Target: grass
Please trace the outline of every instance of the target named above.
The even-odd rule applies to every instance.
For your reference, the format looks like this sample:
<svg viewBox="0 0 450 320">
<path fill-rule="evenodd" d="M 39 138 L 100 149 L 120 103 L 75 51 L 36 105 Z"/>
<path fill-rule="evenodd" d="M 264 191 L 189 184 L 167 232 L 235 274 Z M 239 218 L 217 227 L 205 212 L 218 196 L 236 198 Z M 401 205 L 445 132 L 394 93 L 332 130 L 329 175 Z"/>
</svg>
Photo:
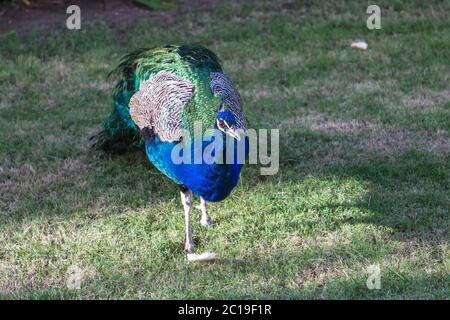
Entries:
<svg viewBox="0 0 450 320">
<path fill-rule="evenodd" d="M 4 298 L 151 298 L 229 298 L 446 299 L 450 296 L 449 280 L 450 136 L 450 8 L 445 1 L 378 1 L 382 11 L 382 30 L 367 30 L 365 6 L 349 0 L 331 4 L 309 1 L 299 4 L 271 2 L 216 4 L 215 9 L 182 16 L 169 26 L 143 23 L 123 36 L 103 26 L 85 26 L 79 31 L 62 30 L 19 36 L 12 32 L 2 35 L 0 48 L 0 295 Z M 218 252 L 219 260 L 209 264 L 188 263 L 183 252 L 183 216 L 177 188 L 154 169 L 140 151 L 109 159 L 89 150 L 88 142 L 110 110 L 113 81 L 104 79 L 122 55 L 138 47 L 193 42 L 208 46 L 222 58 L 225 69 L 242 93 L 247 115 L 253 128 L 280 128 L 280 170 L 276 176 L 260 176 L 258 166 L 247 166 L 238 186 L 227 200 L 210 206 L 215 228 L 205 230 L 194 222 L 194 236 L 200 253 L 207 250 Z M 368 290 L 366 285 L 370 265 L 381 266 L 381 290 Z M 81 290 L 67 289 L 68 270 L 75 267 L 82 271 Z M 370 44 L 367 52 L 350 49 L 350 42 L 362 38 Z"/>
</svg>

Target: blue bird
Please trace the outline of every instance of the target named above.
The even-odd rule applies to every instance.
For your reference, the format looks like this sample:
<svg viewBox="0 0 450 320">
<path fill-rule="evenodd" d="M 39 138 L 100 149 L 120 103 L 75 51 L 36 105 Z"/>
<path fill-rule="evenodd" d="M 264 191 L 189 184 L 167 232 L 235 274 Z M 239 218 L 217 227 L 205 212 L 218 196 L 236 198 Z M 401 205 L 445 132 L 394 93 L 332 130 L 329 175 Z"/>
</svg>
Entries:
<svg viewBox="0 0 450 320">
<path fill-rule="evenodd" d="M 96 138 L 94 146 L 107 152 L 123 151 L 130 145 L 141 146 L 145 151 L 150 162 L 161 172 L 179 186 L 185 217 L 185 226 L 186 232 L 185 251 L 189 253 L 195 251 L 190 222 L 190 212 L 194 194 L 200 197 L 201 226 L 211 226 L 212 222 L 207 209 L 207 202 L 221 201 L 229 195 L 238 182 L 243 163 L 239 150 L 244 150 L 244 158 L 248 151 L 248 141 L 245 135 L 247 122 L 243 113 L 241 99 L 239 93 L 228 76 L 224 73 L 217 57 L 212 51 L 200 46 L 169 46 L 151 49 L 140 49 L 124 57 L 119 65 L 112 73 L 122 76 L 115 88 L 113 98 L 113 110 L 103 125 L 103 129 Z M 200 136 L 196 135 L 196 126 L 200 126 Z M 192 161 L 175 161 L 174 157 Z M 240 142 L 245 144 L 244 149 L 239 147 Z M 200 153 L 200 161 L 195 160 Z"/>
</svg>

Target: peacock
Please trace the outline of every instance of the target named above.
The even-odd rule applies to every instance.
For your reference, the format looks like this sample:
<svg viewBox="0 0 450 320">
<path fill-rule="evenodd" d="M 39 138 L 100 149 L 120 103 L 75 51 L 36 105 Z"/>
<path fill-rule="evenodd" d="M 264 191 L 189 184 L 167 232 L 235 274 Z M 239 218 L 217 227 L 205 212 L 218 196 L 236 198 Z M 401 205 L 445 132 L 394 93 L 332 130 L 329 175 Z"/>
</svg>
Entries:
<svg viewBox="0 0 450 320">
<path fill-rule="evenodd" d="M 212 222 L 207 209 L 207 202 L 216 202 L 225 199 L 237 185 L 244 162 L 239 159 L 239 143 L 248 143 L 246 136 L 247 122 L 242 109 L 241 97 L 230 78 L 223 71 L 219 60 L 215 53 L 204 47 L 195 45 L 168 45 L 163 47 L 139 49 L 123 57 L 117 68 L 109 74 L 121 76 L 113 92 L 113 110 L 104 123 L 102 131 L 95 137 L 93 146 L 106 152 L 125 152 L 131 146 L 144 149 L 149 161 L 163 174 L 179 186 L 185 218 L 185 252 L 192 253 L 195 249 L 192 234 L 190 215 L 194 194 L 200 198 L 201 226 L 211 226 Z M 174 149 L 179 148 L 178 154 L 183 156 L 208 155 L 197 161 L 185 161 L 180 163 L 173 160 Z M 196 126 L 201 126 L 201 140 L 195 134 Z M 213 140 L 216 148 L 207 150 Z M 248 153 L 248 148 L 244 147 L 244 158 Z M 221 159 L 224 161 L 210 161 Z"/>
</svg>

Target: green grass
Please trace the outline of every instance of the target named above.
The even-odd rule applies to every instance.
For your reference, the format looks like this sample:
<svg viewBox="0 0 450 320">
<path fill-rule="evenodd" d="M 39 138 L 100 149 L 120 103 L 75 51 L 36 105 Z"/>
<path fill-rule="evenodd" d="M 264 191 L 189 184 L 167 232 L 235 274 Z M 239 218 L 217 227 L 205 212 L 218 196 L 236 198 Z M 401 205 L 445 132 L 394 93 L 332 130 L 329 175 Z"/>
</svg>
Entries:
<svg viewBox="0 0 450 320">
<path fill-rule="evenodd" d="M 366 6 L 348 1 L 328 4 L 312 1 L 291 5 L 271 2 L 220 4 L 213 10 L 180 17 L 175 24 L 167 26 L 144 23 L 124 36 L 101 26 L 84 26 L 81 31 L 57 30 L 52 35 L 36 33 L 20 37 L 12 32 L 2 35 L 0 51 L 0 295 L 4 298 L 247 298 L 418 299 L 449 298 L 450 123 L 450 8 L 447 2 L 398 1 L 377 3 L 382 9 L 382 30 L 366 29 Z M 142 151 L 108 159 L 88 150 L 88 138 L 97 131 L 110 110 L 113 81 L 104 79 L 123 54 L 142 46 L 155 46 L 168 43 L 200 43 L 216 51 L 243 96 L 245 111 L 253 128 L 280 128 L 280 170 L 276 176 L 260 176 L 257 166 L 247 166 L 238 186 L 227 200 L 209 206 L 216 227 L 205 230 L 194 222 L 194 236 L 199 252 L 210 250 L 218 253 L 217 261 L 207 264 L 189 263 L 183 251 L 183 214 L 177 188 L 150 165 Z M 74 265 L 84 272 L 80 291 L 66 288 L 68 269 Z M 381 290 L 369 290 L 366 286 L 369 265 L 381 266 Z M 362 38 L 370 44 L 367 52 L 350 49 L 350 42 Z"/>
</svg>

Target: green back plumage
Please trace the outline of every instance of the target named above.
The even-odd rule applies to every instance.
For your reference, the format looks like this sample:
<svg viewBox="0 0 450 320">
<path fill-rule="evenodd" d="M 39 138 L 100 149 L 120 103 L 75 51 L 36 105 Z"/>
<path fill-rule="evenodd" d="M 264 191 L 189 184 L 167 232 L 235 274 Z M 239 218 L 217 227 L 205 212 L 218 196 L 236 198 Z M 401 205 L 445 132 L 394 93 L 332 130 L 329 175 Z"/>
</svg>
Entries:
<svg viewBox="0 0 450 320">
<path fill-rule="evenodd" d="M 123 58 L 117 68 L 112 71 L 109 76 L 119 74 L 121 78 L 114 89 L 114 96 L 113 111 L 103 125 L 103 129 L 99 135 L 95 137 L 94 146 L 108 152 L 122 152 L 129 146 L 142 144 L 138 129 L 131 118 L 129 111 L 129 102 L 131 98 L 138 90 L 143 81 L 148 80 L 150 76 L 162 71 L 168 71 L 183 79 L 190 81 L 194 87 L 194 95 L 183 110 L 182 117 L 182 127 L 192 132 L 194 121 L 201 121 L 204 129 L 213 125 L 220 103 L 220 99 L 212 94 L 210 87 L 210 72 L 222 72 L 218 57 L 213 52 L 200 46 L 176 46 L 172 45 L 153 49 L 139 49 L 129 54 Z"/>
</svg>

